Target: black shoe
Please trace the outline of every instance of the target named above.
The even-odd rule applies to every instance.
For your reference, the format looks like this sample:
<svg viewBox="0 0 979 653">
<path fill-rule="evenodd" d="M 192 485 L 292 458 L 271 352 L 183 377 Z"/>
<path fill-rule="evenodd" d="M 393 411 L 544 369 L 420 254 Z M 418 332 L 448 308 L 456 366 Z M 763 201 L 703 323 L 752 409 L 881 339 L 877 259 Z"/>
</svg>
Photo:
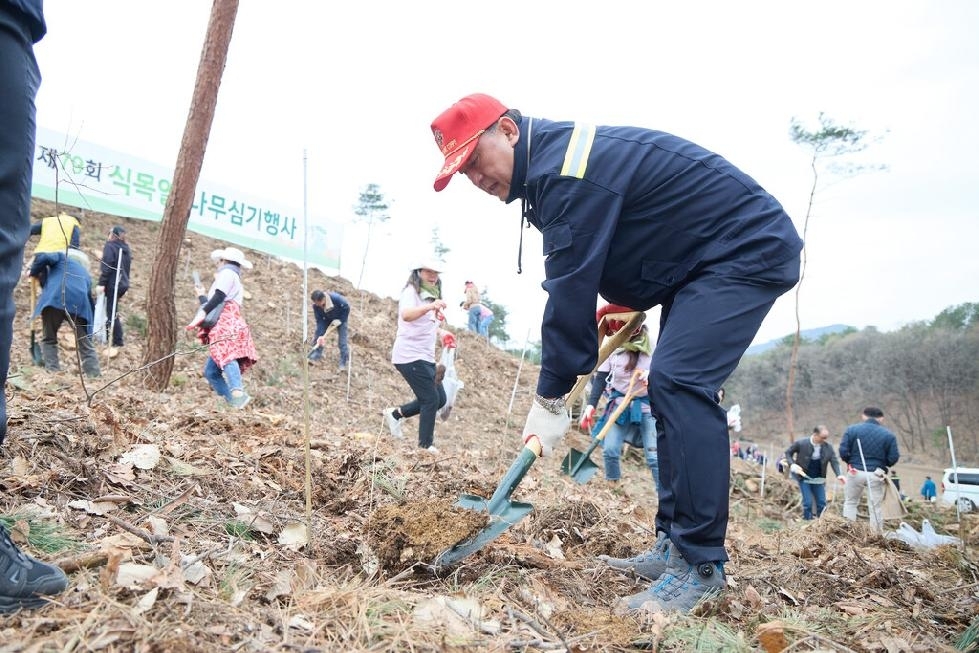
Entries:
<svg viewBox="0 0 979 653">
<path fill-rule="evenodd" d="M 0 613 L 11 613 L 22 609 L 43 607 L 48 601 L 48 597 L 62 592 L 67 586 L 67 577 L 60 568 L 44 563 L 21 552 L 10 538 L 5 528 L 0 523 Z"/>
</svg>

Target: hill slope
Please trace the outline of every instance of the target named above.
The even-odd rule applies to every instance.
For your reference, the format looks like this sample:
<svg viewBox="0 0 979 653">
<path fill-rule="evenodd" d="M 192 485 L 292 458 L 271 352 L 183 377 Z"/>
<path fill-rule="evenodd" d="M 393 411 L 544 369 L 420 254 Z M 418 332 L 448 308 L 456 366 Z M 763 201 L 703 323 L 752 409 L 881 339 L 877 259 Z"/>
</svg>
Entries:
<svg viewBox="0 0 979 653">
<path fill-rule="evenodd" d="M 632 554 L 649 546 L 656 499 L 646 470 L 636 457 L 626 457 L 623 484 L 612 487 L 598 477 L 580 486 L 560 472 L 560 455 L 536 462 L 513 496 L 534 505 L 534 513 L 454 568 L 434 574 L 433 555 L 467 534 L 466 513 L 451 506 L 462 493 L 489 497 L 521 446 L 519 433 L 538 371 L 466 333 L 458 333 L 457 369 L 465 386 L 449 419 L 436 425 L 437 457 L 416 452 L 416 419 L 407 423 L 405 440 L 392 440 L 379 417 L 382 407 L 410 400 L 410 390 L 388 361 L 395 328 L 395 302 L 359 293 L 346 281 L 311 272 L 309 288 L 332 288 L 352 299 L 350 376 L 330 366 L 302 366 L 302 273 L 297 267 L 246 251 L 256 265 L 243 279 L 250 296 L 244 307 L 262 360 L 245 377 L 254 402 L 241 412 L 222 407 L 199 374 L 205 355 L 189 336 L 178 344 L 172 386 L 159 394 L 144 389 L 138 370 L 144 341 L 139 331 L 158 224 L 88 214 L 82 247 L 97 257 L 111 224 L 124 223 L 134 251 L 133 287 L 121 306 L 130 328 L 121 355 L 103 361 L 103 378 L 82 381 L 73 362 L 60 374 L 43 373 L 29 363 L 26 288 L 20 288 L 10 395 L 10 437 L 0 453 L 0 515 L 15 520 L 27 551 L 59 562 L 71 575 L 71 585 L 54 606 L 0 620 L 0 647 L 10 651 L 90 648 L 109 651 L 566 650 L 629 650 L 638 640 L 661 650 L 690 650 L 694 643 L 716 650 L 889 650 L 941 650 L 951 644 L 976 615 L 979 570 L 970 552 L 979 540 L 979 522 L 968 515 L 959 527 L 947 511 L 916 505 L 908 520 L 917 525 L 928 516 L 942 532 L 955 528 L 970 544 L 966 554 L 951 548 L 921 553 L 829 515 L 816 523 L 798 524 L 798 490 L 780 477 L 767 477 L 761 500 L 759 469 L 733 461 L 728 592 L 694 617 L 620 616 L 610 609 L 616 598 L 646 587 L 641 581 L 611 572 L 594 556 Z M 189 320 L 195 307 L 189 271 L 213 269 L 207 255 L 221 243 L 188 233 L 176 301 L 178 315 Z M 45 553 L 52 526 L 73 546 Z M 312 528 L 308 547 L 292 543 L 306 521 Z M 574 428 L 566 443 L 582 451 L 589 441 Z M 392 285 L 399 286 L 407 271 L 392 270 Z M 52 206 L 37 203 L 37 216 L 53 213 Z M 839 513 L 839 493 L 829 512 Z M 306 464 L 310 469 L 307 509 Z"/>
</svg>

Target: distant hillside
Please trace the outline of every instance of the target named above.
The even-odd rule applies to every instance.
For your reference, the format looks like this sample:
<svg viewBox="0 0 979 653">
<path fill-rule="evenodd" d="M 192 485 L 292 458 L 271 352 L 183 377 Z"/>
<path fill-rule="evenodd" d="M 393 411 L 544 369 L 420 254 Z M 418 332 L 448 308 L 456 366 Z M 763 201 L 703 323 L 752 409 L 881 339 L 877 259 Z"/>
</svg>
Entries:
<svg viewBox="0 0 979 653">
<path fill-rule="evenodd" d="M 837 333 L 856 328 L 848 325 L 837 324 L 833 325 L 802 330 L 801 335 L 802 339 L 812 341 L 818 340 L 825 335 Z M 793 335 L 788 333 L 787 336 L 749 347 L 746 351 L 746 355 L 760 354 L 777 346 L 784 341 L 785 337 Z"/>
</svg>

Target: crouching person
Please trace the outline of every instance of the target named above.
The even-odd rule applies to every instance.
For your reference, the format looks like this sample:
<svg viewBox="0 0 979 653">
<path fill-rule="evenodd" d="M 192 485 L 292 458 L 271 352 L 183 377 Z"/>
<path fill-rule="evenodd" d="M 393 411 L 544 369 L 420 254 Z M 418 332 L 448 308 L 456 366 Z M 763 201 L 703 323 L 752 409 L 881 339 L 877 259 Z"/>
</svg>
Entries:
<svg viewBox="0 0 979 653">
<path fill-rule="evenodd" d="M 66 319 L 72 327 L 83 372 L 90 377 L 100 377 L 100 368 L 93 341 L 94 302 L 91 293 L 91 276 L 89 272 L 89 259 L 81 250 L 70 248 L 66 251 L 37 253 L 28 274 L 35 279 L 46 278 L 32 317 L 41 317 L 43 332 L 41 348 L 45 370 L 60 371 L 57 333 Z"/>
</svg>

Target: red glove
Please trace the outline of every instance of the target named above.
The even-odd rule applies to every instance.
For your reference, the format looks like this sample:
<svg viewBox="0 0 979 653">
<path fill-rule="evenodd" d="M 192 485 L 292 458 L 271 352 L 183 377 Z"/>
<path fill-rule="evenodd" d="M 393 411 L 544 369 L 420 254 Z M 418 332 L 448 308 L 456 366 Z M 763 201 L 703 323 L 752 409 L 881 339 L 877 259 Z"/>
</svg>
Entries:
<svg viewBox="0 0 979 653">
<path fill-rule="evenodd" d="M 621 313 L 634 311 L 634 309 L 622 305 L 608 304 L 598 309 L 596 313 L 596 322 L 600 322 L 602 317 L 609 313 Z M 618 320 L 610 320 L 606 322 L 605 335 L 609 337 L 625 326 L 625 322 Z"/>
<path fill-rule="evenodd" d="M 454 335 L 450 332 L 445 332 L 441 340 L 443 347 L 448 348 L 456 348 L 456 340 Z"/>
</svg>

